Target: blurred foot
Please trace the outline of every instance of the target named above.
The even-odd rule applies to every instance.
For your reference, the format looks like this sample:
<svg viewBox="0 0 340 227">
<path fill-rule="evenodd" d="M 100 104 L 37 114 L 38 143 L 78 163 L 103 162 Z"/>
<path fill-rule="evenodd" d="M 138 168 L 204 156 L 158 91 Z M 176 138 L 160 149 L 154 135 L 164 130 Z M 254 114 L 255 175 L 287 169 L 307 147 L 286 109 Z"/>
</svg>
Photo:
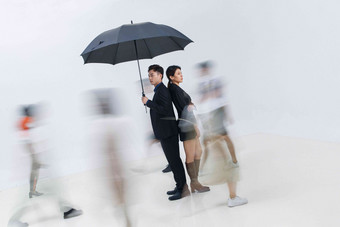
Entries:
<svg viewBox="0 0 340 227">
<path fill-rule="evenodd" d="M 28 223 L 24 223 L 19 221 L 10 221 L 8 224 L 9 227 L 25 227 L 29 226 Z"/>
<path fill-rule="evenodd" d="M 243 205 L 248 203 L 248 200 L 246 198 L 242 198 L 237 196 L 233 198 L 231 198 L 233 199 L 229 198 L 227 203 L 228 207 L 233 207 Z"/>
<path fill-rule="evenodd" d="M 30 192 L 29 193 L 29 198 L 32 198 L 34 196 L 40 196 L 44 194 L 37 191 L 32 191 Z"/>
<path fill-rule="evenodd" d="M 72 208 L 72 209 L 66 212 L 64 212 L 64 219 L 72 218 L 78 216 L 82 215 L 83 214 L 82 210 L 77 210 Z"/>
<path fill-rule="evenodd" d="M 235 162 L 233 161 L 231 162 L 233 167 L 236 168 L 240 167 L 239 166 L 239 165 L 238 161 Z"/>
<path fill-rule="evenodd" d="M 169 165 L 168 164 L 166 168 L 161 171 L 164 173 L 172 172 L 171 171 L 171 169 Z"/>
</svg>

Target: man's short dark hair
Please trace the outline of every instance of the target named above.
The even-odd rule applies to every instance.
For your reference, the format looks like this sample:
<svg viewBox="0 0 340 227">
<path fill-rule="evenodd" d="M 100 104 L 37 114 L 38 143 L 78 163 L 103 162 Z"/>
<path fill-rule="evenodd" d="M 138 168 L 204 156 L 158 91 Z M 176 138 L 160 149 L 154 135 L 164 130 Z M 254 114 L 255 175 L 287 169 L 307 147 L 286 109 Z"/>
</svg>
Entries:
<svg viewBox="0 0 340 227">
<path fill-rule="evenodd" d="M 148 72 L 151 70 L 155 71 L 161 74 L 162 76 L 162 80 L 163 78 L 164 69 L 159 65 L 155 64 L 154 65 L 150 65 L 148 69 Z"/>
</svg>

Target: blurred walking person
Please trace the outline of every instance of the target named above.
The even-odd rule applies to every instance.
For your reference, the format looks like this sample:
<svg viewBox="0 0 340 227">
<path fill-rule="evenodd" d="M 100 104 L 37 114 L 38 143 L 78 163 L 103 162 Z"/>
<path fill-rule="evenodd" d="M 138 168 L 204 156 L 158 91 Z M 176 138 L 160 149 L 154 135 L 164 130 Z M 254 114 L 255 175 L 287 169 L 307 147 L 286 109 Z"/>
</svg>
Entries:
<svg viewBox="0 0 340 227">
<path fill-rule="evenodd" d="M 44 195 L 36 191 L 37 182 L 38 180 L 40 167 L 47 165 L 41 163 L 37 156 L 43 153 L 48 156 L 47 148 L 46 129 L 43 123 L 44 122 L 43 103 L 38 104 L 33 104 L 23 108 L 23 116 L 19 123 L 19 126 L 21 130 L 21 136 L 26 148 L 30 154 L 31 158 L 30 190 L 29 195 L 30 199 L 34 197 Z M 8 226 L 29 226 L 29 224 L 22 222 L 22 218 L 28 213 L 33 210 L 36 211 L 40 211 L 44 209 L 40 204 L 41 201 L 47 201 L 50 203 L 56 204 L 65 220 L 71 218 L 81 215 L 83 212 L 74 208 L 59 195 L 64 194 L 64 193 L 59 184 L 54 184 L 52 179 L 44 186 L 50 188 L 49 193 L 41 198 L 42 200 L 35 201 L 35 199 L 30 203 L 26 204 L 23 200 L 15 209 L 15 211 L 8 221 Z M 47 158 L 52 162 L 53 157 Z"/>
<path fill-rule="evenodd" d="M 200 97 L 200 111 L 198 112 L 198 116 L 202 124 L 203 130 L 203 136 L 204 152 L 201 169 L 202 169 L 202 174 L 200 178 L 203 182 L 213 185 L 227 183 L 229 190 L 229 197 L 227 203 L 229 207 L 239 206 L 248 203 L 247 199 L 237 196 L 237 183 L 239 179 L 239 164 L 236 157 L 234 146 L 230 138 L 224 125 L 225 119 L 231 119 L 230 115 L 227 111 L 227 107 L 224 95 L 222 80 L 218 77 L 211 75 L 212 62 L 204 62 L 199 65 L 200 73 L 200 77 L 198 85 L 198 90 Z"/>
<path fill-rule="evenodd" d="M 202 126 L 206 129 L 203 131 L 216 131 L 215 136 L 220 138 L 224 140 L 227 144 L 234 166 L 238 166 L 238 161 L 236 156 L 235 149 L 234 145 L 227 132 L 223 124 L 225 119 L 232 121 L 231 115 L 224 94 L 224 84 L 220 77 L 214 76 L 212 73 L 212 69 L 213 63 L 209 61 L 205 61 L 198 65 L 199 73 L 199 79 L 197 87 L 199 97 L 200 113 L 209 113 L 215 121 L 206 121 L 210 122 Z M 205 146 L 208 141 L 206 136 L 203 133 L 203 142 Z"/>
<path fill-rule="evenodd" d="M 117 202 L 117 206 L 122 214 L 126 227 L 132 226 L 128 213 L 126 201 L 126 190 L 125 185 L 126 183 L 123 158 L 121 154 L 131 151 L 129 144 L 131 140 L 130 136 L 133 129 L 130 118 L 124 115 L 120 101 L 119 103 L 120 98 L 118 90 L 109 88 L 105 89 L 98 89 L 93 91 L 95 99 L 95 109 L 97 113 L 97 117 L 93 123 L 92 131 L 95 133 L 94 138 L 100 152 L 106 157 L 105 159 L 104 168 L 106 169 L 108 177 L 106 179 L 109 183 L 109 190 L 113 195 Z"/>
<path fill-rule="evenodd" d="M 191 97 L 178 85 L 183 82 L 183 76 L 181 71 L 181 67 L 173 65 L 168 67 L 166 71 L 167 76 L 169 81 L 168 86 L 173 102 L 176 108 L 178 113 L 179 123 L 178 122 L 180 139 L 183 143 L 185 151 L 186 157 L 186 164 L 187 172 L 190 177 L 191 181 L 190 186 L 192 192 L 198 192 L 200 193 L 210 191 L 210 187 L 204 186 L 198 181 L 198 177 L 202 151 L 201 145 L 199 140 L 200 134 L 199 130 L 196 124 L 196 120 L 193 113 L 195 106 L 192 102 Z"/>
<path fill-rule="evenodd" d="M 38 158 L 38 153 L 36 149 L 36 145 L 34 142 L 35 139 L 32 131 L 34 130 L 35 118 L 35 114 L 34 105 L 29 105 L 22 108 L 23 116 L 20 120 L 19 125 L 19 129 L 21 130 L 21 134 L 25 149 L 27 150 L 31 158 L 31 170 L 29 184 L 30 185 L 29 198 L 31 198 L 34 196 L 40 196 L 44 194 L 37 191 L 36 190 L 37 184 L 39 176 L 39 172 L 41 165 L 41 164 Z"/>
</svg>

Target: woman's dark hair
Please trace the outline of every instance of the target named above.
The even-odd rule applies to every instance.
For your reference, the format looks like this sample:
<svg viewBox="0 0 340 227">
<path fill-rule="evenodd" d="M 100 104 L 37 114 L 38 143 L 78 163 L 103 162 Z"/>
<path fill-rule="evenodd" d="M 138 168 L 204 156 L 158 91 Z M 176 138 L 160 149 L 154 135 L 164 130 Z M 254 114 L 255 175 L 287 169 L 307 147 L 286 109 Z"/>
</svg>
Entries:
<svg viewBox="0 0 340 227">
<path fill-rule="evenodd" d="M 162 80 L 163 78 L 164 70 L 160 65 L 154 64 L 155 65 L 150 65 L 148 69 L 148 72 L 151 70 L 155 71 L 161 74 L 162 76 Z"/>
<path fill-rule="evenodd" d="M 181 67 L 176 65 L 171 65 L 173 66 L 169 66 L 166 71 L 166 74 L 169 81 L 168 84 L 168 88 L 171 82 L 170 76 L 174 76 L 175 73 L 177 69 L 180 69 L 181 71 Z"/>
</svg>

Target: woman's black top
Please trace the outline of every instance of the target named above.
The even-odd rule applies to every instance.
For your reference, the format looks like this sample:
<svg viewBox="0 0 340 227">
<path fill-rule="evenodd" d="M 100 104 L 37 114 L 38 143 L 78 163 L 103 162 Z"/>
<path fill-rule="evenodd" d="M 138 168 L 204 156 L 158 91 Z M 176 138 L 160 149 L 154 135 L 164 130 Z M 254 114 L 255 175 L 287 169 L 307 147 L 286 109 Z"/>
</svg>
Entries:
<svg viewBox="0 0 340 227">
<path fill-rule="evenodd" d="M 180 141 L 185 141 L 195 139 L 197 135 L 196 131 L 194 127 L 196 120 L 193 113 L 188 111 L 187 110 L 188 105 L 193 104 L 191 100 L 191 98 L 183 89 L 178 86 L 174 84 L 170 84 L 168 88 L 170 92 L 172 100 L 177 110 L 178 114 L 178 118 L 182 118 L 178 122 L 178 128 L 180 136 Z"/>
<path fill-rule="evenodd" d="M 191 98 L 183 89 L 176 85 L 172 83 L 171 82 L 168 88 L 170 92 L 172 100 L 176 108 L 178 113 L 178 117 L 180 118 L 184 117 L 182 115 L 184 108 L 191 104 L 193 104 L 191 100 Z"/>
</svg>

